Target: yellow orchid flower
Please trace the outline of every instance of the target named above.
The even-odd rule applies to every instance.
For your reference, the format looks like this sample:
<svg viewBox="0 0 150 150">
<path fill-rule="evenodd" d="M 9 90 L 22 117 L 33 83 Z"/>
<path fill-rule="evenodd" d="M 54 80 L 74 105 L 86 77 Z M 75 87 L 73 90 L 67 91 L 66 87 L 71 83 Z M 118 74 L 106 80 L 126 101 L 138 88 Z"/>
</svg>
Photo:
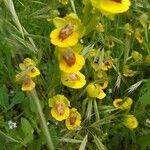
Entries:
<svg viewBox="0 0 150 150">
<path fill-rule="evenodd" d="M 58 17 L 54 18 L 53 22 L 56 27 L 57 28 L 53 30 L 50 34 L 50 39 L 51 43 L 57 46 L 62 47 L 68 47 L 76 45 L 79 39 L 83 34 L 84 33 L 84 29 L 82 24 L 81 21 L 76 14 L 72 13 L 63 18 Z"/>
<path fill-rule="evenodd" d="M 69 116 L 70 109 L 69 111 L 70 104 L 69 100 L 63 95 L 57 95 L 49 99 L 49 107 L 53 107 L 51 109 L 51 113 L 54 118 L 58 121 L 61 121 L 67 119 Z"/>
<path fill-rule="evenodd" d="M 119 98 L 114 100 L 113 103 L 114 107 L 120 109 L 124 110 L 127 109 L 129 110 L 130 109 L 133 102 L 133 100 L 129 97 L 125 97 L 127 98 L 121 99 Z"/>
<path fill-rule="evenodd" d="M 137 51 L 133 51 L 131 54 L 132 58 L 136 61 L 142 61 L 143 57 L 142 54 L 141 54 Z"/>
<path fill-rule="evenodd" d="M 85 76 L 81 73 L 78 71 L 77 72 L 69 73 L 62 72 L 61 75 L 61 80 L 62 84 L 71 88 L 78 89 L 83 87 L 86 83 Z"/>
<path fill-rule="evenodd" d="M 58 55 L 59 63 L 59 67 L 61 71 L 68 73 L 75 72 L 81 70 L 83 66 L 85 63 L 84 57 L 81 55 L 75 52 L 71 49 L 68 48 L 68 49 L 63 50 L 59 52 L 60 54 Z"/>
<path fill-rule="evenodd" d="M 70 130 L 75 130 L 79 128 L 81 123 L 81 116 L 79 112 L 78 112 L 76 108 L 72 108 L 71 110 L 70 108 L 70 112 L 69 116 L 65 121 L 66 127 Z"/>
<path fill-rule="evenodd" d="M 35 62 L 31 59 L 29 58 L 27 58 L 23 60 L 23 63 L 20 63 L 19 66 L 22 71 L 23 72 L 19 74 L 21 75 L 22 73 L 22 77 L 24 75 L 30 76 L 29 77 L 33 78 L 41 74 L 40 73 L 40 72 L 38 68 L 36 67 L 34 66 L 36 66 Z"/>
<path fill-rule="evenodd" d="M 135 33 L 135 37 L 137 41 L 141 44 L 144 42 L 144 39 L 142 34 L 143 30 L 139 28 L 136 28 Z"/>
<path fill-rule="evenodd" d="M 137 117 L 135 117 L 132 115 L 126 115 L 123 120 L 123 125 L 132 130 L 133 129 L 138 127 L 138 122 L 136 118 Z"/>
<path fill-rule="evenodd" d="M 63 5 L 67 5 L 68 4 L 68 0 L 59 0 L 59 4 L 60 3 Z"/>
<path fill-rule="evenodd" d="M 130 69 L 129 70 L 129 66 L 125 65 L 123 68 L 123 75 L 126 77 L 130 77 L 134 76 L 137 72 Z"/>
<path fill-rule="evenodd" d="M 87 85 L 89 86 L 86 87 L 86 90 L 89 96 L 94 98 L 103 99 L 106 95 L 103 90 L 102 90 L 100 85 L 98 84 L 91 83 Z"/>
<path fill-rule="evenodd" d="M 23 81 L 22 87 L 22 91 L 31 91 L 35 88 L 35 84 L 30 77 L 25 77 Z"/>
<path fill-rule="evenodd" d="M 129 8 L 131 4 L 130 1 L 131 0 L 91 0 L 91 2 L 93 6 L 94 7 L 98 9 L 103 13 L 106 14 L 106 13 L 114 15 L 115 14 L 126 12 Z"/>
</svg>

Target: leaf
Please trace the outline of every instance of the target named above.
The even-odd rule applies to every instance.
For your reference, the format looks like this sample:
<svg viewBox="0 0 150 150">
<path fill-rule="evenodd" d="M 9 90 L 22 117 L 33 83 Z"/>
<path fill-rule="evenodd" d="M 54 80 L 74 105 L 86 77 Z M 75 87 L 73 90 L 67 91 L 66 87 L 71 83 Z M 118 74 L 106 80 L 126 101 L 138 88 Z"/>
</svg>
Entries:
<svg viewBox="0 0 150 150">
<path fill-rule="evenodd" d="M 7 86 L 2 86 L 0 89 L 0 106 L 1 106 L 5 108 L 9 105 L 9 99 L 7 91 L 8 93 L 8 91 L 6 87 Z"/>
<path fill-rule="evenodd" d="M 96 137 L 98 136 L 92 136 L 94 137 L 94 141 L 98 149 L 99 150 L 106 150 L 107 149 L 103 144 L 100 139 L 101 138 Z"/>
<path fill-rule="evenodd" d="M 32 141 L 33 139 L 33 133 L 34 131 L 30 123 L 27 119 L 23 118 L 21 118 L 21 128 L 25 136 L 23 143 L 28 143 Z"/>
<path fill-rule="evenodd" d="M 88 140 L 88 134 L 86 134 L 86 135 L 81 143 L 80 148 L 79 146 L 79 150 L 85 150 L 86 145 Z"/>
<path fill-rule="evenodd" d="M 148 80 L 147 81 L 145 87 L 147 87 L 143 89 L 146 91 L 141 97 L 140 96 L 138 101 L 141 103 L 141 109 L 144 110 L 147 105 L 150 104 L 150 98 L 149 100 L 150 94 L 150 79 Z"/>
<path fill-rule="evenodd" d="M 81 140 L 74 139 L 68 138 L 62 138 L 58 141 L 62 142 L 73 143 L 81 143 L 83 141 Z"/>
<path fill-rule="evenodd" d="M 30 123 L 27 119 L 23 118 L 21 118 L 21 125 L 22 131 L 23 131 L 25 135 L 30 134 L 34 133 L 33 132 L 33 129 Z"/>
<path fill-rule="evenodd" d="M 143 150 L 147 150 L 146 147 L 148 148 L 149 147 L 150 149 L 150 145 L 149 138 L 150 140 L 150 135 L 144 135 L 138 138 L 138 142 L 141 146 L 141 149 Z"/>
<path fill-rule="evenodd" d="M 9 105 L 5 111 L 6 112 L 17 104 L 21 103 L 24 99 L 24 93 L 22 92 L 17 92 L 15 96 L 13 97 L 11 101 L 12 101 L 10 105 Z"/>
<path fill-rule="evenodd" d="M 0 130 L 0 135 L 1 137 L 6 139 L 11 142 L 20 143 L 20 142 L 9 135 L 6 134 Z"/>
</svg>

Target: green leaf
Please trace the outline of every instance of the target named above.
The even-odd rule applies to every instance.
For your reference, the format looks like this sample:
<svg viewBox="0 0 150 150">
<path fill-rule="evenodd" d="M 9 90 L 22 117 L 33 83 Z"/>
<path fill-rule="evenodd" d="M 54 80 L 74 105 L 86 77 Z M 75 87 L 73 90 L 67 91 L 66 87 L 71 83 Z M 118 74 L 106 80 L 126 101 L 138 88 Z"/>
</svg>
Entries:
<svg viewBox="0 0 150 150">
<path fill-rule="evenodd" d="M 145 149 L 149 147 L 150 149 L 150 145 L 149 138 L 150 140 L 150 135 L 144 135 L 138 138 L 138 142 L 141 146 L 141 148 L 142 150 L 146 150 L 148 149 Z"/>
<path fill-rule="evenodd" d="M 8 91 L 6 87 L 7 86 L 2 86 L 0 89 L 0 106 L 1 106 L 5 108 L 9 105 L 9 99 L 7 91 L 8 93 Z"/>
<path fill-rule="evenodd" d="M 62 142 L 73 143 L 81 143 L 83 141 L 81 140 L 74 139 L 68 138 L 62 138 L 58 141 Z"/>
<path fill-rule="evenodd" d="M 34 131 L 30 123 L 27 119 L 23 118 L 21 118 L 21 128 L 25 136 L 23 143 L 28 143 L 32 141 L 33 139 L 33 133 Z"/>
<path fill-rule="evenodd" d="M 94 141 L 98 149 L 99 150 L 106 150 L 107 149 L 103 144 L 100 139 L 101 138 L 96 137 L 98 136 L 92 136 L 94 137 Z"/>
<path fill-rule="evenodd" d="M 79 146 L 79 150 L 85 150 L 86 145 L 88 141 L 88 134 L 86 134 L 86 135 L 81 143 L 80 148 Z"/>
<path fill-rule="evenodd" d="M 24 93 L 22 92 L 17 92 L 15 96 L 12 98 L 11 103 L 7 108 L 5 111 L 7 111 L 13 107 L 17 104 L 21 103 L 24 99 Z"/>
<path fill-rule="evenodd" d="M 149 100 L 150 94 L 150 79 L 148 80 L 147 81 L 145 86 L 143 87 L 145 87 L 144 90 L 147 91 L 143 94 L 141 95 L 143 96 L 139 97 L 139 100 L 137 101 L 139 101 L 141 105 L 141 109 L 145 110 L 144 109 L 149 103 L 150 105 L 150 98 Z"/>
</svg>

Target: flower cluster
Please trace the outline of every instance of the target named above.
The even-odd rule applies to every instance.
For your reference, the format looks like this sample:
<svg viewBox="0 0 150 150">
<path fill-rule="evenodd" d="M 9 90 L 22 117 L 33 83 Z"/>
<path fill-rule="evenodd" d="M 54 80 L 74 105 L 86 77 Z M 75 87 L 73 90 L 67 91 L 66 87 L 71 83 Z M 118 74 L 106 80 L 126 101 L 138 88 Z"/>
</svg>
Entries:
<svg viewBox="0 0 150 150">
<path fill-rule="evenodd" d="M 83 87 L 86 83 L 85 77 L 80 71 L 85 63 L 85 59 L 84 58 L 78 51 L 78 44 L 79 38 L 81 38 L 83 36 L 84 32 L 84 28 L 81 22 L 81 21 L 76 14 L 72 13 L 71 13 L 63 18 L 57 17 L 53 19 L 54 24 L 56 28 L 50 34 L 50 40 L 52 44 L 56 46 L 55 49 L 55 53 L 57 57 L 59 62 L 59 66 L 61 73 L 61 80 L 62 84 L 71 88 L 78 89 Z"/>
<path fill-rule="evenodd" d="M 125 110 L 130 111 L 133 101 L 130 97 L 125 97 L 124 99 L 118 98 L 113 101 L 113 103 L 114 107 L 121 110 Z M 132 129 L 137 128 L 138 124 L 138 122 L 136 118 L 136 117 L 133 116 L 133 115 L 127 114 L 129 115 L 124 115 L 123 120 L 123 125 L 124 125 L 130 129 Z"/>
<path fill-rule="evenodd" d="M 19 64 L 19 68 L 21 69 L 21 72 L 16 75 L 16 80 L 18 81 L 22 80 L 23 84 L 22 82 L 22 91 L 32 91 L 35 87 L 35 83 L 32 79 L 39 75 L 40 75 L 40 71 L 39 70 L 36 66 L 35 62 L 31 59 L 29 58 L 27 58 L 22 61 L 24 62 Z"/>
<path fill-rule="evenodd" d="M 49 99 L 49 107 L 53 107 L 51 109 L 51 113 L 54 118 L 58 121 L 62 121 L 65 120 L 65 124 L 68 129 L 71 130 L 75 130 L 79 128 L 81 123 L 81 116 L 77 110 L 76 108 L 72 108 L 70 109 L 71 105 L 70 107 L 70 101 L 63 95 L 57 95 Z"/>
</svg>

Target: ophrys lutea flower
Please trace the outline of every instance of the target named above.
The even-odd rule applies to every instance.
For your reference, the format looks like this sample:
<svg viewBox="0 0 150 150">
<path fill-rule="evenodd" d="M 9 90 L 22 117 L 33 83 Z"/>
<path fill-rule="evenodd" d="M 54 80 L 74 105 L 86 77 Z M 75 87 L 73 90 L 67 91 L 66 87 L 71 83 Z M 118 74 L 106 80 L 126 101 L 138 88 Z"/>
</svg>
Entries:
<svg viewBox="0 0 150 150">
<path fill-rule="evenodd" d="M 76 108 L 72 108 L 71 110 L 70 108 L 70 112 L 69 116 L 65 121 L 66 127 L 70 130 L 75 130 L 79 128 L 81 123 L 81 116 L 79 112 L 78 112 Z"/>
<path fill-rule="evenodd" d="M 58 121 L 61 121 L 67 119 L 69 116 L 70 111 L 69 106 L 70 108 L 70 103 L 68 99 L 63 95 L 57 95 L 49 99 L 49 107 L 53 107 L 51 109 L 51 113 L 54 118 Z"/>
<path fill-rule="evenodd" d="M 64 48 L 66 49 L 62 49 L 57 52 L 58 54 L 59 66 L 60 70 L 67 73 L 75 72 L 81 70 L 83 66 L 85 63 L 84 57 L 76 52 L 75 52 L 70 48 Z"/>
<path fill-rule="evenodd" d="M 56 30 L 55 28 L 50 34 L 50 39 L 51 43 L 57 46 L 62 47 L 68 47 L 76 45 L 80 37 L 83 35 L 84 29 L 82 25 L 81 21 L 76 14 L 72 13 L 63 18 L 56 17 L 53 21 L 55 26 L 56 26 Z"/>
<path fill-rule="evenodd" d="M 91 0 L 91 2 L 93 6 L 94 7 L 100 10 L 102 13 L 107 14 L 112 14 L 112 15 L 125 12 L 129 9 L 130 5 L 131 5 L 130 0 Z"/>
<path fill-rule="evenodd" d="M 21 79 L 21 76 L 25 76 L 23 75 L 27 76 L 26 75 L 32 78 L 36 77 L 36 76 L 40 75 L 40 71 L 39 70 L 36 66 L 36 64 L 32 59 L 28 58 L 27 58 L 23 60 L 23 63 L 20 63 L 19 66 L 21 70 L 21 72 L 17 75 L 19 79 L 19 74 Z"/>
<path fill-rule="evenodd" d="M 126 109 L 129 110 L 130 109 L 133 102 L 133 100 L 129 97 L 127 97 L 123 99 L 119 98 L 114 100 L 113 103 L 114 107 L 119 109 L 126 110 Z"/>
<path fill-rule="evenodd" d="M 103 86 L 99 85 L 101 84 L 92 83 L 88 84 L 88 86 L 86 88 L 86 90 L 89 96 L 94 98 L 103 99 L 106 95 L 102 89 L 101 87 Z"/>
<path fill-rule="evenodd" d="M 136 118 L 137 117 L 135 117 L 132 115 L 126 115 L 125 117 L 124 115 L 123 121 L 123 125 L 132 130 L 133 129 L 137 128 L 138 126 L 138 122 Z"/>
<path fill-rule="evenodd" d="M 62 84 L 71 88 L 78 89 L 83 87 L 86 83 L 85 76 L 81 73 L 78 71 L 76 72 L 68 73 L 62 72 L 61 75 L 61 80 Z"/>
<path fill-rule="evenodd" d="M 16 80 L 18 81 L 22 80 L 23 84 L 22 82 L 22 91 L 31 91 L 35 88 L 35 84 L 33 80 L 31 79 L 34 78 L 39 75 L 40 75 L 40 71 L 39 70 L 36 66 L 35 62 L 32 59 L 28 58 L 27 58 L 23 60 L 23 63 L 20 63 L 19 66 L 21 70 L 21 72 L 16 75 Z"/>
</svg>

